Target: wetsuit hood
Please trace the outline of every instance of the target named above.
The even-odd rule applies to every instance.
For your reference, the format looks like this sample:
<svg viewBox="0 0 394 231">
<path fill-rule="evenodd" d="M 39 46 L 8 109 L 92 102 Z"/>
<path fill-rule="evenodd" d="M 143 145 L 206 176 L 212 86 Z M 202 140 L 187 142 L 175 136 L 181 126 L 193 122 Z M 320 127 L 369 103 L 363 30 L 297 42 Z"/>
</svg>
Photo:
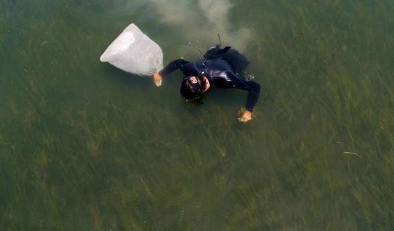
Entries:
<svg viewBox="0 0 394 231">
<path fill-rule="evenodd" d="M 185 98 L 189 100 L 196 100 L 200 98 L 203 94 L 203 90 L 204 85 L 201 80 L 197 77 L 193 76 L 186 76 L 188 77 L 184 77 L 182 82 L 180 91 L 182 96 Z"/>
</svg>

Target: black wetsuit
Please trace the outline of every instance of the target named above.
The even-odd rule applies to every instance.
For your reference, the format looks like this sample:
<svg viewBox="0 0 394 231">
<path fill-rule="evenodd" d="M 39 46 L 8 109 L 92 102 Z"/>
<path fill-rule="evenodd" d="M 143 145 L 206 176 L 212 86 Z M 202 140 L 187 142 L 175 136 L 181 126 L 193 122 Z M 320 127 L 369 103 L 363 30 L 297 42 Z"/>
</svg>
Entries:
<svg viewBox="0 0 394 231">
<path fill-rule="evenodd" d="M 252 112 L 255 105 L 259 97 L 260 91 L 260 85 L 253 81 L 248 81 L 243 78 L 235 73 L 229 63 L 224 60 L 220 58 L 214 59 L 207 59 L 201 60 L 194 62 L 189 62 L 182 59 L 178 59 L 173 61 L 166 66 L 160 73 L 164 77 L 176 70 L 179 69 L 182 71 L 185 76 L 206 76 L 210 83 L 211 87 L 226 88 L 233 88 L 240 89 L 248 91 L 246 106 L 247 110 Z"/>
</svg>

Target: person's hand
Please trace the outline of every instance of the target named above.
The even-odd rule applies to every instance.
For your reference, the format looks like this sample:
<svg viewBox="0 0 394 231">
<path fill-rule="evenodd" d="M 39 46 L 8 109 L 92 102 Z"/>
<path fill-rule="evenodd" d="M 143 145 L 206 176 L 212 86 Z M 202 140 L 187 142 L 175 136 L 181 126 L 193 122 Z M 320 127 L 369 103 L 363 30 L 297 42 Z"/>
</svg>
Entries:
<svg viewBox="0 0 394 231">
<path fill-rule="evenodd" d="M 154 83 L 155 83 L 157 87 L 160 87 L 162 83 L 162 77 L 158 72 L 153 75 L 154 79 Z"/>
<path fill-rule="evenodd" d="M 205 76 L 203 76 L 203 80 L 205 83 L 205 87 L 203 91 L 204 93 L 210 88 L 210 84 L 208 78 Z"/>
<path fill-rule="evenodd" d="M 242 116 L 238 118 L 239 123 L 240 122 L 245 122 L 243 123 L 247 122 L 252 119 L 252 112 L 251 112 L 247 110 L 246 109 Z"/>
</svg>

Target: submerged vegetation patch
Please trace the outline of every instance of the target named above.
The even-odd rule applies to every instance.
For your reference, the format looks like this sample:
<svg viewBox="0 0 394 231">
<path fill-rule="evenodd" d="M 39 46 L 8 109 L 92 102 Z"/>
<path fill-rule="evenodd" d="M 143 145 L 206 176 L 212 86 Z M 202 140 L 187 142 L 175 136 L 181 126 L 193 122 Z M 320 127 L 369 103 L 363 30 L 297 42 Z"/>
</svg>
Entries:
<svg viewBox="0 0 394 231">
<path fill-rule="evenodd" d="M 252 62 L 250 70 L 262 87 L 262 95 L 255 110 L 258 116 L 248 123 L 239 125 L 236 120 L 237 112 L 246 98 L 244 91 L 221 91 L 209 93 L 201 106 L 186 105 L 179 95 L 180 78 L 175 74 L 164 81 L 162 88 L 156 88 L 151 79 L 132 76 L 99 62 L 99 56 L 113 39 L 131 22 L 136 23 L 163 47 L 166 63 L 180 56 L 190 60 L 199 57 L 197 52 L 183 46 L 185 38 L 195 38 L 197 44 L 205 44 L 206 40 L 198 37 L 208 24 L 195 28 L 160 23 L 153 1 L 91 1 L 7 0 L 0 3 L 0 88 L 2 94 L 0 102 L 0 227 L 4 230 L 222 230 L 309 230 L 388 231 L 394 229 L 394 185 L 391 178 L 394 174 L 394 69 L 391 61 L 394 56 L 394 3 L 390 1 L 289 1 L 226 1 L 228 21 L 225 29 L 228 36 L 241 32 L 236 28 L 249 28 L 245 53 Z M 185 1 L 184 9 L 195 8 L 197 3 Z M 169 6 L 165 15 L 177 14 Z M 209 1 L 199 1 L 204 7 Z M 223 37 L 225 43 L 232 39 Z"/>
</svg>

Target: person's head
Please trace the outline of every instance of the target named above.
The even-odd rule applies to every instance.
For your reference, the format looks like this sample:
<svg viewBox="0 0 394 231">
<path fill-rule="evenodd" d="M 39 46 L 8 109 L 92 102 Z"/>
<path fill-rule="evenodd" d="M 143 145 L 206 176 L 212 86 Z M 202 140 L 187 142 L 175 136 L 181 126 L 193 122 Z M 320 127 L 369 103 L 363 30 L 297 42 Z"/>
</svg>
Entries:
<svg viewBox="0 0 394 231">
<path fill-rule="evenodd" d="M 181 86 L 180 92 L 182 96 L 188 100 L 193 101 L 198 101 L 204 95 L 205 81 L 202 81 L 199 77 L 191 76 L 186 76 L 188 77 L 184 77 Z"/>
</svg>

